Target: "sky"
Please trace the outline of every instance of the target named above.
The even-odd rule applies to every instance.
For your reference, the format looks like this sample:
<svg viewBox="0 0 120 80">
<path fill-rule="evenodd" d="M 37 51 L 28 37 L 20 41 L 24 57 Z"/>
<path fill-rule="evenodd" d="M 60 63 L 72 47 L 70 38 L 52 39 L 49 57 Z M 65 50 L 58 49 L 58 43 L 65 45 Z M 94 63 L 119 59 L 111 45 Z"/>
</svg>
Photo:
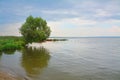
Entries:
<svg viewBox="0 0 120 80">
<path fill-rule="evenodd" d="M 19 31 L 19 29 L 23 23 L 24 23 L 26 18 L 30 15 L 34 16 L 35 17 L 41 17 L 47 21 L 48 27 L 49 25 L 52 31 L 51 33 L 51 37 L 77 37 L 96 36 L 120 36 L 120 0 L 0 0 L 0 36 L 6 36 L 4 35 L 11 36 L 19 36 L 21 35 Z"/>
</svg>

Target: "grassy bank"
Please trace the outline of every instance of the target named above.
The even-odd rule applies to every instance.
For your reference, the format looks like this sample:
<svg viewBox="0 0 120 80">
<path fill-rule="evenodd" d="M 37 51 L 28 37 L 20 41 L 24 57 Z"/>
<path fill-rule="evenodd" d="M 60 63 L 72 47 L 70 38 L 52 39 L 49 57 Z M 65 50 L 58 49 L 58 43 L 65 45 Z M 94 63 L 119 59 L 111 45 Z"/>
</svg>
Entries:
<svg viewBox="0 0 120 80">
<path fill-rule="evenodd" d="M 25 45 L 24 41 L 23 41 L 22 37 L 8 36 L 0 36 L 0 51 L 4 51 L 3 52 L 7 50 L 14 50 L 23 48 Z"/>
<path fill-rule="evenodd" d="M 10 51 L 9 50 L 11 51 L 20 49 L 24 48 L 25 44 L 25 42 L 22 37 L 10 36 L 0 36 L 0 52 Z M 48 39 L 45 41 L 65 41 L 68 39 Z"/>
</svg>

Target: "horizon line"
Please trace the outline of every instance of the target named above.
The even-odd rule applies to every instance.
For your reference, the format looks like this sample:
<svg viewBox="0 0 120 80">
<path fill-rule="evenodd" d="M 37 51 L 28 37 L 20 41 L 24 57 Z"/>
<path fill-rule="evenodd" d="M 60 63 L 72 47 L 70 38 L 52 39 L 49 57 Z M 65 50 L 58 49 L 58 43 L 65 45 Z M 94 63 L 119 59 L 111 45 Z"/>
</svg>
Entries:
<svg viewBox="0 0 120 80">
<path fill-rule="evenodd" d="M 120 36 L 52 36 L 48 38 L 56 38 L 54 37 L 59 38 L 65 38 L 63 37 L 70 38 L 96 38 L 94 37 L 103 38 L 111 38 L 115 37 L 116 38 L 120 38 Z"/>
<path fill-rule="evenodd" d="M 57 37 L 58 38 L 63 38 L 61 37 L 65 38 L 63 37 L 70 38 L 78 38 L 91 37 L 120 37 L 120 36 L 51 36 L 48 38 L 53 38 Z M 13 36 L 18 37 L 22 37 L 17 35 L 16 36 L 14 35 L 0 35 L 0 37 L 11 36 L 15 37 Z"/>
</svg>

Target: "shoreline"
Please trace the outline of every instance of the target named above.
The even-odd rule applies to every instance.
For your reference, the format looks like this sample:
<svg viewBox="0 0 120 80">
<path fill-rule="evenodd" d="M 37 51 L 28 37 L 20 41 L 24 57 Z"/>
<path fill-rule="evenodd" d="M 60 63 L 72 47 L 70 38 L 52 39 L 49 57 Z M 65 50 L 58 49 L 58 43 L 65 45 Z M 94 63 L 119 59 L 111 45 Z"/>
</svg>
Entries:
<svg viewBox="0 0 120 80">
<path fill-rule="evenodd" d="M 17 77 L 11 74 L 5 72 L 1 72 L 0 70 L 0 79 L 3 80 L 18 80 Z"/>
<path fill-rule="evenodd" d="M 0 80 L 25 80 L 25 79 L 21 79 L 14 75 L 6 72 L 0 71 Z M 28 79 L 26 79 L 26 80 L 27 80 Z"/>
</svg>

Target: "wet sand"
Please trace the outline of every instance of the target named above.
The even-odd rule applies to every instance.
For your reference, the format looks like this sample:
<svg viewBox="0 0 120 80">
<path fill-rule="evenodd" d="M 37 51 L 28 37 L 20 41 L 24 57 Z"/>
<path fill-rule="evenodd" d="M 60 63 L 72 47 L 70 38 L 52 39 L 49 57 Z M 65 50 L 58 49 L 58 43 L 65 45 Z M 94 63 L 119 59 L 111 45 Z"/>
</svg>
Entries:
<svg viewBox="0 0 120 80">
<path fill-rule="evenodd" d="M 18 80 L 17 77 L 16 77 L 11 74 L 3 72 L 0 72 L 0 80 Z"/>
</svg>

